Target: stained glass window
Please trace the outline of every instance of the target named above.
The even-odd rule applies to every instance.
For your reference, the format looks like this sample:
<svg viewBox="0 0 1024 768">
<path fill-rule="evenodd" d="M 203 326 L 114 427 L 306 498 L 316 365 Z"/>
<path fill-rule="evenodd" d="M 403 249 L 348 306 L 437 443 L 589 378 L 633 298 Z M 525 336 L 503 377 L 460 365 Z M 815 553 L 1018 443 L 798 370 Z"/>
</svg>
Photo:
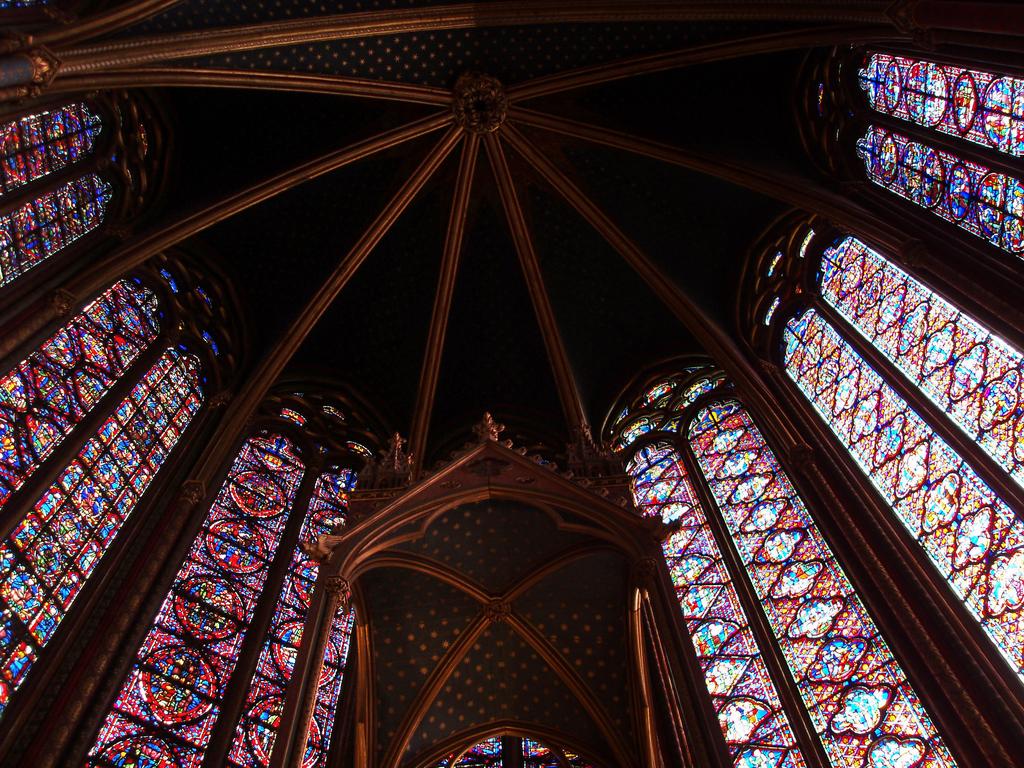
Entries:
<svg viewBox="0 0 1024 768">
<path fill-rule="evenodd" d="M 11 694 L 24 679 L 40 650 L 47 644 L 103 556 L 200 407 L 199 360 L 193 356 L 169 348 L 123 400 L 0 547 L 2 581 L 0 587 L 0 706 L 5 708 Z"/>
<path fill-rule="evenodd" d="M 23 117 L 0 125 L 0 193 L 5 193 L 71 165 L 90 153 L 102 128 L 101 120 L 85 104 L 77 103 Z"/>
<path fill-rule="evenodd" d="M 19 488 L 123 374 L 140 353 L 152 343 L 159 331 L 157 300 L 150 291 L 134 280 L 122 280 L 106 291 L 0 380 L 0 507 Z"/>
<path fill-rule="evenodd" d="M 500 768 L 504 765 L 521 763 L 526 768 L 593 768 L 590 763 L 575 753 L 545 744 L 535 739 L 512 736 L 503 738 L 493 737 L 477 743 L 464 752 L 453 754 L 438 763 L 437 768 Z"/>
<path fill-rule="evenodd" d="M 592 768 L 591 764 L 572 752 L 551 747 L 533 739 L 523 738 L 521 742 L 524 768 L 561 768 L 564 764 L 559 756 L 564 756 L 566 763 L 573 768 Z"/>
<path fill-rule="evenodd" d="M 691 640 L 733 761 L 738 768 L 793 768 L 806 765 L 802 756 L 730 576 L 678 453 L 669 444 L 657 444 L 641 448 L 626 469 L 632 477 L 632 492 L 638 510 L 680 526 L 663 544 L 663 550 Z"/>
<path fill-rule="evenodd" d="M 898 133 L 871 126 L 857 144 L 858 153 L 864 163 L 869 178 L 875 183 L 929 210 L 944 219 L 1012 254 L 1018 255 L 1024 252 L 1024 183 L 1019 179 L 997 172 L 948 152 L 909 139 Z"/>
<path fill-rule="evenodd" d="M 250 683 L 242 717 L 236 729 L 229 755 L 230 764 L 242 768 L 269 765 L 287 690 L 298 652 L 318 570 L 317 564 L 297 545 L 293 551 L 289 568 L 253 678 Z M 319 767 L 326 761 L 326 749 L 343 672 L 351 622 L 350 616 L 343 610 L 332 628 L 331 638 L 325 651 L 327 656 L 322 674 L 314 711 L 303 768 Z M 354 482 L 354 474 L 346 470 L 340 473 L 320 475 L 300 533 L 300 542 L 313 541 L 320 535 L 330 533 L 344 516 L 347 496 Z"/>
<path fill-rule="evenodd" d="M 102 222 L 113 193 L 110 184 L 93 173 L 63 184 L 51 192 L 47 192 L 0 218 L 0 286 L 6 286 L 51 256 L 94 229 Z"/>
<path fill-rule="evenodd" d="M 951 766 L 955 765 L 924 708 L 779 463 L 745 410 L 738 403 L 729 402 L 702 408 L 689 428 L 689 438 L 699 465 L 717 503 L 830 762 L 836 767 L 861 768 L 865 766 Z"/>
<path fill-rule="evenodd" d="M 305 470 L 291 443 L 283 437 L 251 437 L 239 453 L 179 571 L 121 689 L 89 753 L 89 766 L 171 765 L 180 768 L 190 768 L 201 765 L 227 685 L 235 668 L 239 652 Z"/>
<path fill-rule="evenodd" d="M 881 53 L 871 53 L 858 76 L 872 108 L 881 113 L 890 115 L 1015 156 L 1024 155 L 1024 80 L 960 67 Z"/>
<path fill-rule="evenodd" d="M 494 737 L 476 744 L 460 756 L 456 755 L 446 761 L 442 761 L 441 765 L 445 768 L 502 768 L 503 763 L 502 756 L 502 742 L 500 737 Z M 457 757 L 457 761 L 452 762 Z"/>
<path fill-rule="evenodd" d="M 810 310 L 789 322 L 784 332 L 786 371 L 830 427 L 975 618 L 1020 675 L 1024 676 L 1024 524 L 952 449 L 892 389 L 815 310 Z"/>
<path fill-rule="evenodd" d="M 1020 483 L 1024 482 L 1024 355 L 861 242 L 849 236 L 825 251 L 822 265 L 821 296 L 847 320 Z"/>
<path fill-rule="evenodd" d="M 636 410 L 645 412 L 637 414 L 625 427 L 620 426 L 630 411 L 625 408 L 616 421 L 620 436 L 615 444 L 615 450 L 623 450 L 641 436 L 656 430 L 674 432 L 678 430 L 680 421 L 680 412 L 693 403 L 701 396 L 712 390 L 723 379 L 719 374 L 699 377 L 681 388 L 681 379 L 669 379 L 653 386 L 639 401 Z M 698 369 L 689 369 L 688 373 L 693 373 Z M 655 407 L 658 411 L 652 411 L 651 406 Z"/>
</svg>

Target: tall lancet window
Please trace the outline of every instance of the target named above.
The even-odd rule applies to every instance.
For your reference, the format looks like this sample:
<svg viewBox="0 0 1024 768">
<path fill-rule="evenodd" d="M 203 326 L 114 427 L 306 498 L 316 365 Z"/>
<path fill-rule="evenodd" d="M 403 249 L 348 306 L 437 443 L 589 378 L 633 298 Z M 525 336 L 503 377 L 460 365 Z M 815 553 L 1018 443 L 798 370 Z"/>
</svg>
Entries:
<svg viewBox="0 0 1024 768">
<path fill-rule="evenodd" d="M 5 204 L 0 210 L 0 287 L 8 285 L 27 272 L 102 224 L 113 195 L 113 186 L 94 172 L 81 171 L 74 175 L 74 165 L 94 153 L 97 139 L 102 129 L 102 122 L 89 105 L 77 103 L 19 118 L 0 125 L 0 204 Z"/>
<path fill-rule="evenodd" d="M 343 600 L 330 616 L 316 619 L 324 634 L 310 639 L 303 634 L 315 608 L 319 566 L 302 547 L 343 525 L 356 474 L 343 463 L 358 460 L 345 445 L 348 435 L 331 414 L 321 408 L 330 395 L 308 393 L 271 396 L 261 412 L 261 431 L 244 443 L 200 528 L 90 750 L 89 766 L 172 765 L 182 768 L 211 764 L 253 768 L 269 765 L 279 749 L 302 749 L 305 768 L 324 768 L 341 695 L 354 615 Z M 294 675 L 302 653 L 321 654 L 308 660 L 308 680 Z M 279 731 L 284 722 L 306 730 L 287 739 Z M 303 692 L 303 702 L 294 699 L 297 685 Z M 297 708 L 288 711 L 287 702 L 295 700 Z M 310 468 L 310 463 L 323 464 L 324 470 Z"/>
<path fill-rule="evenodd" d="M 1014 159 L 1024 156 L 1024 80 L 985 71 L 876 52 L 867 54 L 858 81 L 866 96 L 867 108 L 859 107 L 869 125 L 856 146 L 869 180 L 1011 254 L 1024 258 L 1024 183 L 1012 167 L 1004 167 L 996 152 L 1012 166 Z"/>
<path fill-rule="evenodd" d="M 917 696 L 775 456 L 743 407 L 733 400 L 703 408 L 690 425 L 688 437 L 698 463 L 719 508 L 747 574 L 757 594 L 825 752 L 834 766 L 955 765 Z"/>
<path fill-rule="evenodd" d="M 1024 409 L 1021 399 L 1022 353 L 857 238 L 841 235 L 829 247 L 816 249 L 821 258 L 803 262 L 808 278 L 797 277 L 798 260 L 791 257 L 784 264 L 795 273 L 784 279 L 791 285 L 816 279 L 818 290 L 805 292 L 778 317 L 783 369 L 875 488 L 894 515 L 1018 675 L 1024 676 L 1024 524 L 997 489 L 1005 471 L 1003 494 L 1024 482 L 1024 453 L 1018 445 Z M 979 455 L 964 455 L 950 442 L 958 429 L 979 447 Z M 995 461 L 986 482 L 975 465 L 986 453 Z M 950 439 L 935 431 L 941 425 Z"/>
<path fill-rule="evenodd" d="M 927 396 L 1020 483 L 1024 486 L 1024 354 L 856 238 L 847 236 L 825 250 L 821 261 L 820 296 Z"/>
<path fill-rule="evenodd" d="M 620 450 L 638 441 L 628 468 L 638 509 L 678 526 L 662 546 L 683 615 L 734 762 L 740 767 L 806 765 L 780 700 L 783 687 L 793 691 L 832 766 L 840 766 L 955 765 L 924 708 L 809 513 L 756 426 L 740 404 L 721 393 L 731 391 L 721 378 L 698 372 L 666 380 L 668 394 L 658 394 L 658 383 L 633 408 L 623 409 L 617 422 Z M 775 644 L 788 671 L 775 679 L 764 659 L 764 643 Z M 703 507 L 691 476 L 696 472 L 706 489 Z M 760 614 L 757 631 L 748 617 Z"/>
<path fill-rule="evenodd" d="M 724 736 L 735 765 L 744 768 L 765 764 L 785 768 L 805 765 L 775 687 L 767 671 L 749 621 L 679 454 L 669 443 L 654 443 L 638 450 L 628 466 L 635 503 L 645 515 L 656 516 L 680 526 L 662 545 L 679 604 Z"/>
<path fill-rule="evenodd" d="M 25 116 L 0 126 L 0 195 L 56 172 L 76 162 L 91 153 L 102 128 L 102 122 L 89 105 L 81 102 Z"/>
<path fill-rule="evenodd" d="M 280 542 L 306 468 L 292 443 L 281 436 L 251 437 L 236 458 L 184 562 L 89 753 L 89 764 L 102 766 L 153 765 L 197 766 L 201 765 L 245 636 L 267 579 L 270 563 Z"/>
<path fill-rule="evenodd" d="M 302 549 L 301 542 L 315 541 L 318 536 L 332 532 L 344 519 L 347 496 L 355 481 L 354 472 L 344 470 L 336 473 L 325 473 L 319 477 L 300 533 L 300 544 L 294 548 L 285 581 L 247 693 L 244 713 L 236 729 L 229 755 L 229 764 L 241 768 L 269 765 L 287 689 L 295 664 L 319 566 Z M 304 767 L 313 768 L 324 763 L 347 654 L 352 621 L 351 611 L 339 605 L 338 615 L 334 617 L 308 736 Z"/>
</svg>

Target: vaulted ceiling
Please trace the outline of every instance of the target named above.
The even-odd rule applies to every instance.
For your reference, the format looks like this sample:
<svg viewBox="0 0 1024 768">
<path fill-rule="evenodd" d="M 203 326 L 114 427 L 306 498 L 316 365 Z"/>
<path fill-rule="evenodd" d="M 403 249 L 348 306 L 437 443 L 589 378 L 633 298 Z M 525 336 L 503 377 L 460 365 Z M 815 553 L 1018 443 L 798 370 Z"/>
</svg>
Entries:
<svg viewBox="0 0 1024 768">
<path fill-rule="evenodd" d="M 456 445 L 481 412 L 492 410 L 528 438 L 559 451 L 571 435 L 492 169 L 481 141 L 465 218 L 465 231 L 430 416 L 425 463 Z M 174 67 L 352 77 L 430 86 L 444 95 L 467 70 L 496 76 L 508 90 L 537 78 L 654 53 L 783 33 L 796 27 L 779 22 L 531 24 L 360 37 L 184 59 Z M 781 203 L 715 177 L 525 124 L 513 114 L 508 123 L 591 198 L 664 274 L 731 332 L 739 270 L 749 243 L 785 208 Z M 393 428 L 407 435 L 422 404 L 417 398 L 461 153 L 456 147 L 366 259 L 290 362 L 287 374 L 340 377 L 371 400 Z M 672 355 L 703 350 L 612 247 L 512 147 L 501 143 L 585 415 L 596 430 L 618 391 L 638 369 Z M 667 143 L 687 152 L 801 174 L 811 173 L 798 141 L 790 95 L 805 48 L 781 45 L 782 51 L 676 68 L 516 102 L 531 110 Z M 190 241 L 218 260 L 239 293 L 254 350 L 267 350 L 440 138 L 440 130 L 307 182 L 217 224 Z M 162 87 L 156 89 L 167 114 L 174 145 L 168 190 L 157 215 L 172 217 L 321 154 L 449 108 L 398 101 L 264 90 Z M 318 8 L 305 3 L 183 3 L 123 34 L 155 35 L 304 18 L 335 11 L 362 12 L 397 4 L 365 3 Z"/>
</svg>

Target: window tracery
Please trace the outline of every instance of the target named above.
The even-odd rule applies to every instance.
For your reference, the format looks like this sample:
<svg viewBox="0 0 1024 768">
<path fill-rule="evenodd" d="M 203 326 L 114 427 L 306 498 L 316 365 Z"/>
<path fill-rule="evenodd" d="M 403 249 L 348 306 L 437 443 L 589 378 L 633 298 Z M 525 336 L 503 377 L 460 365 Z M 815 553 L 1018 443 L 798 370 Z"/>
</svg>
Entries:
<svg viewBox="0 0 1024 768">
<path fill-rule="evenodd" d="M 878 52 L 868 53 L 858 76 L 871 108 L 880 113 L 889 115 L 1014 156 L 1024 156 L 1024 80 L 969 68 Z"/>
<path fill-rule="evenodd" d="M 124 766 L 142 763 L 196 766 L 201 764 L 246 632 L 268 574 L 269 562 L 280 540 L 306 468 L 289 440 L 280 436 L 251 437 L 241 449 L 187 556 L 89 753 L 88 764 L 98 766 Z"/>
<path fill-rule="evenodd" d="M 872 182 L 910 201 L 1011 254 L 1019 256 L 1024 250 L 1024 182 L 1007 174 L 998 172 L 948 151 L 935 148 L 899 133 L 871 125 L 857 144 L 857 151 Z"/>
<path fill-rule="evenodd" d="M 300 534 L 300 544 L 296 545 L 270 627 L 262 647 L 254 677 L 249 684 L 243 716 L 236 729 L 229 754 L 229 764 L 244 768 L 269 765 L 287 689 L 295 664 L 319 566 L 302 549 L 301 542 L 315 541 L 319 535 L 331 533 L 344 519 L 347 497 L 355 482 L 355 474 L 348 470 L 322 474 L 318 479 Z M 353 617 L 349 609 L 339 606 L 328 640 L 303 762 L 304 768 L 313 768 L 324 764 L 346 659 Z"/>
<path fill-rule="evenodd" d="M 784 471 L 746 411 L 735 400 L 703 407 L 689 427 L 688 439 L 771 626 L 824 750 L 834 766 L 955 765 L 922 705 Z"/>
<path fill-rule="evenodd" d="M 4 194 L 70 166 L 91 153 L 103 128 L 101 119 L 89 105 L 80 102 L 24 116 L 7 122 L 0 127 L 0 194 Z"/>
<path fill-rule="evenodd" d="M 160 312 L 155 295 L 137 280 L 121 280 L 98 297 L 0 380 L 0 507 L 10 497 L 71 432 L 156 338 L 160 330 Z"/>
</svg>

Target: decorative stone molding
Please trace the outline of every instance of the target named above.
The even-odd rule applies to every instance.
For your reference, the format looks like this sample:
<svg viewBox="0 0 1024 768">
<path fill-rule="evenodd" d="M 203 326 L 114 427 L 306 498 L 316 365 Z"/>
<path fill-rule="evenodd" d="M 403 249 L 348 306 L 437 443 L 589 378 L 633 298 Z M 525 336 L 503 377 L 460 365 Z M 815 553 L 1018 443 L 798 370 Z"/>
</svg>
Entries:
<svg viewBox="0 0 1024 768">
<path fill-rule="evenodd" d="M 499 423 L 495 421 L 489 412 L 485 412 L 481 421 L 473 427 L 473 431 L 477 438 L 479 444 L 481 444 L 489 441 L 496 442 L 500 440 L 501 433 L 505 430 L 505 425 Z"/>
<path fill-rule="evenodd" d="M 505 621 L 511 614 L 511 603 L 498 599 L 496 599 L 484 606 L 483 612 L 485 617 L 492 622 L 498 622 Z"/>
<path fill-rule="evenodd" d="M 191 479 L 184 482 L 181 487 L 178 497 L 181 503 L 191 507 L 198 505 L 206 495 L 206 491 L 205 484 L 198 480 Z"/>
<path fill-rule="evenodd" d="M 64 317 L 68 315 L 77 303 L 75 296 L 68 291 L 62 288 L 55 291 L 50 298 L 50 306 L 53 313 L 56 317 Z"/>
<path fill-rule="evenodd" d="M 507 118 L 508 106 L 508 98 L 500 81 L 491 76 L 479 73 L 465 73 L 458 79 L 453 90 L 452 113 L 457 123 L 467 131 L 478 134 L 485 134 L 497 131 Z"/>
</svg>

